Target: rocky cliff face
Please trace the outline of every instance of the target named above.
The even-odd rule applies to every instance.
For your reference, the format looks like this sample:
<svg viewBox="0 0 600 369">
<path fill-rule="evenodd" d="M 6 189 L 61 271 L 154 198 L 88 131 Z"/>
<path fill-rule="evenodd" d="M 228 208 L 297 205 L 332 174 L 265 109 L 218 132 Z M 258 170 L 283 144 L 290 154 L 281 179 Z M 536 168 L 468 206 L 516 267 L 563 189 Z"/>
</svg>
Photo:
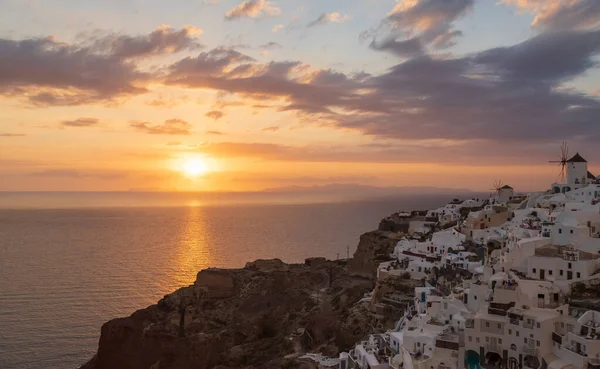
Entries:
<svg viewBox="0 0 600 369">
<path fill-rule="evenodd" d="M 362 236 L 357 251 L 348 266 L 321 258 L 309 259 L 305 264 L 289 265 L 277 260 L 259 260 L 248 264 L 242 269 L 209 269 L 199 272 L 194 284 L 167 295 L 155 305 L 138 311 L 128 317 L 111 320 L 102 326 L 97 354 L 83 369 L 145 369 L 262 368 L 299 367 L 308 365 L 295 360 L 297 353 L 318 351 L 328 355 L 336 355 L 341 350 L 347 350 L 375 328 L 388 329 L 398 317 L 385 317 L 373 314 L 370 304 L 356 304 L 365 294 L 373 289 L 375 270 L 380 258 L 386 257 L 393 249 L 394 241 L 388 240 L 382 232 L 371 232 Z"/>
<path fill-rule="evenodd" d="M 359 245 L 353 257 L 349 263 L 349 272 L 355 275 L 371 278 L 375 278 L 377 266 L 382 262 L 390 260 L 389 256 L 394 250 L 397 240 L 391 239 L 387 237 L 387 232 L 381 231 L 373 231 L 361 235 Z"/>
</svg>

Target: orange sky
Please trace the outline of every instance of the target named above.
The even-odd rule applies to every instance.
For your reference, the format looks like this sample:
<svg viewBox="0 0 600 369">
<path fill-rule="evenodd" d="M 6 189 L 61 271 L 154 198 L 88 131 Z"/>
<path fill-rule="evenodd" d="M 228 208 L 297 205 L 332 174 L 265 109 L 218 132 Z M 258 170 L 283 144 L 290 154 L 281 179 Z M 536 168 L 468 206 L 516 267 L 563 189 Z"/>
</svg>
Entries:
<svg viewBox="0 0 600 369">
<path fill-rule="evenodd" d="M 527 1 L 506 1 L 492 4 L 461 0 L 448 9 L 441 0 L 431 0 L 432 8 L 421 7 L 421 1 L 371 2 L 275 2 L 249 0 L 246 8 L 234 0 L 210 1 L 173 14 L 157 5 L 139 8 L 133 0 L 119 4 L 78 4 L 70 0 L 60 0 L 52 10 L 42 4 L 11 1 L 0 7 L 0 72 L 0 118 L 0 191 L 88 191 L 111 190 L 252 191 L 284 186 L 306 186 L 345 183 L 379 186 L 426 186 L 486 191 L 499 179 L 521 190 L 543 190 L 558 179 L 558 168 L 546 162 L 558 158 L 560 141 L 568 140 L 573 155 L 577 150 L 590 161 L 590 170 L 600 171 L 597 149 L 599 104 L 596 88 L 600 73 L 590 61 L 600 53 L 598 24 L 591 19 L 560 18 L 562 13 L 577 9 L 557 7 L 552 0 L 543 0 L 544 8 Z M 576 22 L 577 33 L 562 30 L 566 22 Z M 581 45 L 582 50 L 564 52 L 566 45 Z M 589 0 L 577 0 L 571 6 L 585 5 Z"/>
</svg>

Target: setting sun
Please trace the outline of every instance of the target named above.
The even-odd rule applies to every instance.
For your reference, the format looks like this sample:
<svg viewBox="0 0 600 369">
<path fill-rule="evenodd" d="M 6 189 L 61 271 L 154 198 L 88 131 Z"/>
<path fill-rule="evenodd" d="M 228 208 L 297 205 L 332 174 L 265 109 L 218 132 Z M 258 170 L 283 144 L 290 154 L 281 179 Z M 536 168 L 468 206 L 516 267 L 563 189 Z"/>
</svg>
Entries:
<svg viewBox="0 0 600 369">
<path fill-rule="evenodd" d="M 181 169 L 185 174 L 192 177 L 196 177 L 203 174 L 207 172 L 208 167 L 204 159 L 197 157 L 192 158 L 184 159 Z"/>
</svg>

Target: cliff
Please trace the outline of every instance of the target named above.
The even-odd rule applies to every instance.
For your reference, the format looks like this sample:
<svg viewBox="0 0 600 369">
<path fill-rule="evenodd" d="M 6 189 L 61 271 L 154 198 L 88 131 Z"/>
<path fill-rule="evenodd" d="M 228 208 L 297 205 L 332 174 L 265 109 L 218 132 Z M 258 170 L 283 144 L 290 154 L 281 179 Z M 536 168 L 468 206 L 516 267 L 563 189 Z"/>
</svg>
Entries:
<svg viewBox="0 0 600 369">
<path fill-rule="evenodd" d="M 373 231 L 361 235 L 359 244 L 353 257 L 349 262 L 349 272 L 354 275 L 361 276 L 368 278 L 375 278 L 377 274 L 377 266 L 382 262 L 390 260 L 389 256 L 394 250 L 394 248 L 398 241 L 387 236 L 389 232 L 379 231 Z"/>
<path fill-rule="evenodd" d="M 374 314 L 369 304 L 355 304 L 373 289 L 377 263 L 393 250 L 394 241 L 387 238 L 384 233 L 376 231 L 362 235 L 357 250 L 349 264 L 317 258 L 308 260 L 303 264 L 286 264 L 279 260 L 259 260 L 249 263 L 242 269 L 209 269 L 199 272 L 194 284 L 167 295 L 156 304 L 136 312 L 128 317 L 111 320 L 102 326 L 97 354 L 82 369 L 147 369 L 260 368 L 305 367 L 311 365 L 295 359 L 299 353 L 320 351 L 326 355 L 336 355 L 339 351 L 348 349 L 374 329 L 384 330 L 391 327 L 398 316 L 384 316 Z"/>
</svg>

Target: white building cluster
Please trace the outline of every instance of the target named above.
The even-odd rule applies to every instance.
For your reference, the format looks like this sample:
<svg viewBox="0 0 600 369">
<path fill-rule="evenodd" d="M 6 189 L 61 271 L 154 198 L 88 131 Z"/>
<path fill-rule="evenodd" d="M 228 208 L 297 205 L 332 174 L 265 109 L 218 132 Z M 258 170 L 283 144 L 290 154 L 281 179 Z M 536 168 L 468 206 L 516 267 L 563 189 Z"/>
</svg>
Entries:
<svg viewBox="0 0 600 369">
<path fill-rule="evenodd" d="M 552 184 L 547 192 L 518 194 L 509 186 L 500 187 L 492 198 L 484 200 L 453 201 L 443 207 L 429 211 L 427 217 L 438 217 L 437 230 L 426 238 L 412 239 L 410 233 L 399 241 L 389 261 L 379 265 L 378 278 L 426 279 L 425 287 L 414 288 L 414 299 L 392 331 L 372 335 L 349 352 L 340 354 L 340 368 L 402 369 L 600 369 L 600 311 L 589 310 L 577 293 L 587 289 L 600 289 L 600 179 L 589 173 L 585 159 L 578 154 L 566 161 L 567 177 L 565 183 Z M 449 284 L 441 275 L 443 270 L 467 272 L 468 277 Z"/>
</svg>

